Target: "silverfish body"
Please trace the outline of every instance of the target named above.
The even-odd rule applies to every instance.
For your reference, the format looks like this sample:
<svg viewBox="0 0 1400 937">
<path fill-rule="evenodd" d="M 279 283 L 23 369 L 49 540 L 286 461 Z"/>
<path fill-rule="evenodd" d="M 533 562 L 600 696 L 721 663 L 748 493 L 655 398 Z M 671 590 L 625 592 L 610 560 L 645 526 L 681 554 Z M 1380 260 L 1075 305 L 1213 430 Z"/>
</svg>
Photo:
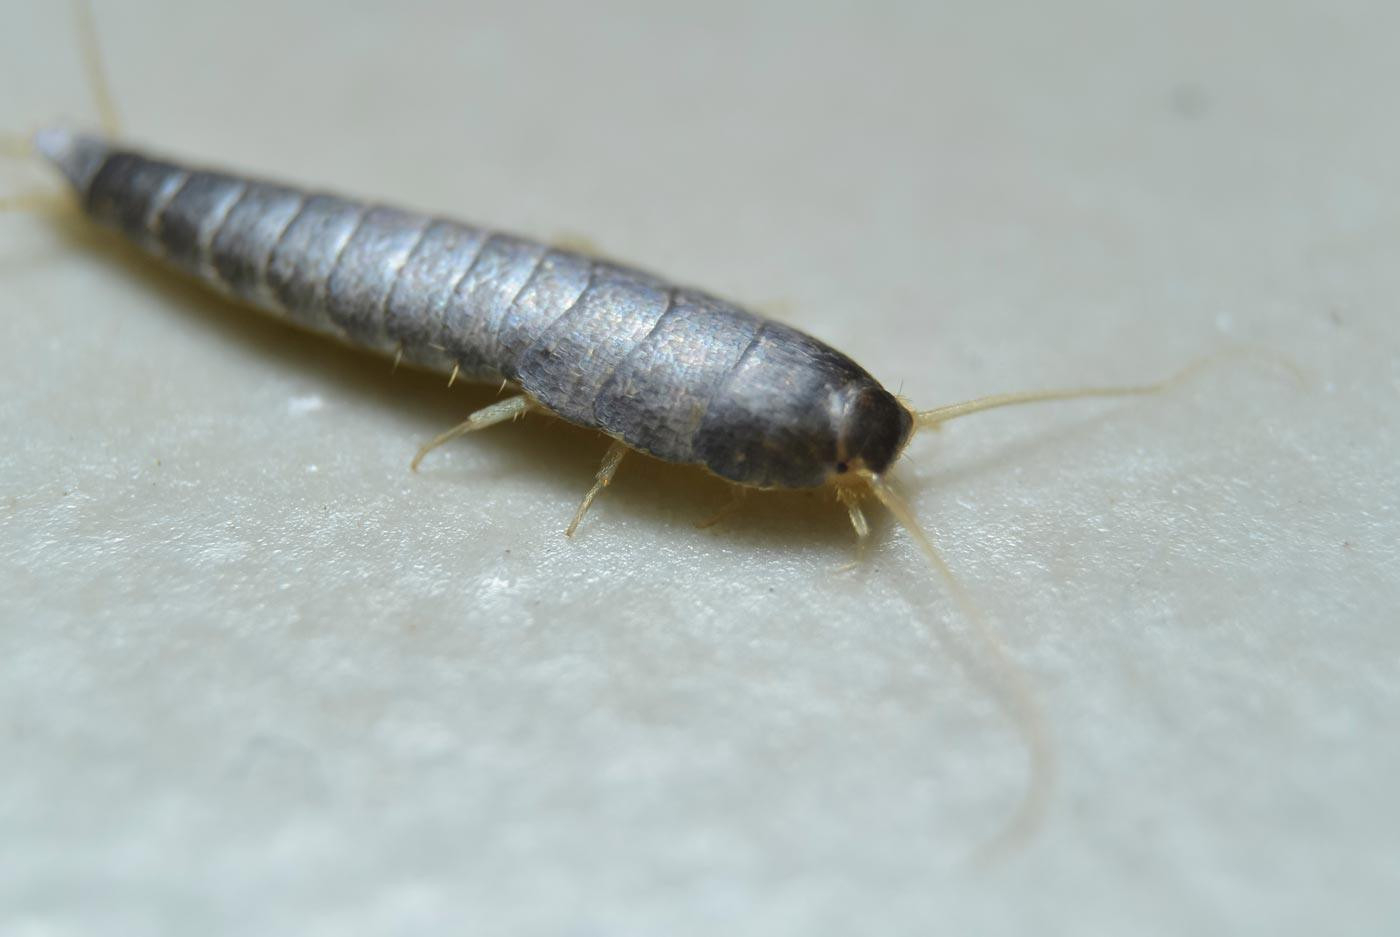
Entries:
<svg viewBox="0 0 1400 937">
<path fill-rule="evenodd" d="M 36 137 L 37 148 L 68 178 L 86 212 L 156 256 L 257 308 L 357 346 L 397 356 L 422 367 L 483 381 L 510 381 L 545 410 L 669 462 L 698 464 L 733 483 L 764 488 L 813 488 L 858 471 L 883 473 L 902 450 L 914 424 L 910 411 L 848 357 L 806 334 L 692 289 L 676 287 L 646 273 L 566 250 L 456 222 L 153 159 L 92 136 L 49 129 Z"/>
<path fill-rule="evenodd" d="M 692 289 L 676 287 L 643 272 L 566 250 L 456 222 L 153 159 L 103 139 L 64 130 L 46 130 L 34 137 L 34 146 L 66 176 L 85 212 L 152 254 L 219 290 L 301 326 L 444 373 L 518 386 L 520 395 L 490 405 L 426 445 L 415 459 L 444 441 L 538 408 L 615 439 L 565 534 L 572 534 L 598 492 L 608 485 L 627 446 L 675 463 L 697 464 L 737 484 L 762 488 L 814 488 L 831 484 L 862 544 L 871 534 L 859 498 L 871 494 L 891 512 L 943 581 L 991 655 L 988 687 L 1008 694 L 1006 709 L 1029 741 L 1031 784 L 996 846 L 1027 836 L 1044 814 L 1052 767 L 1040 713 L 1012 664 L 907 503 L 884 477 L 914 431 L 999 407 L 1054 401 L 1160 393 L 1197 370 L 1203 361 L 1157 384 L 1003 393 L 912 412 L 848 357 L 808 335 Z"/>
</svg>

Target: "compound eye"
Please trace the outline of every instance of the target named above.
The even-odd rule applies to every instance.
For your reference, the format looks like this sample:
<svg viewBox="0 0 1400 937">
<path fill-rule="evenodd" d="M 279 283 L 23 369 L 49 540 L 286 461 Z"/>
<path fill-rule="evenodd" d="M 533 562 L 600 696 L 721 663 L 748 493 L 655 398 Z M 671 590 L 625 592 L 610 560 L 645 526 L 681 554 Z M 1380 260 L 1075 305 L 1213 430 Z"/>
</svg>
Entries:
<svg viewBox="0 0 1400 937">
<path fill-rule="evenodd" d="M 849 468 L 848 464 L 843 461 L 836 464 L 835 469 L 838 474 L 843 474 L 847 472 Z"/>
</svg>

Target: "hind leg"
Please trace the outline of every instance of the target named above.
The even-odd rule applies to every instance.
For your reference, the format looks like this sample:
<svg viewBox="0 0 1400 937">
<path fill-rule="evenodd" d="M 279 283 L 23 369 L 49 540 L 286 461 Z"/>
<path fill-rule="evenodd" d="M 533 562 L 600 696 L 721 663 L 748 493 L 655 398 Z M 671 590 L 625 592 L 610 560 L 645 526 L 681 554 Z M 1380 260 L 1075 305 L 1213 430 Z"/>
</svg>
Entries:
<svg viewBox="0 0 1400 937">
<path fill-rule="evenodd" d="M 538 406 L 531 398 L 523 394 L 496 403 L 472 413 L 466 420 L 449 430 L 437 436 L 420 448 L 411 463 L 411 470 L 416 472 L 423 458 L 434 449 L 460 436 L 509 420 L 516 419 Z"/>
</svg>

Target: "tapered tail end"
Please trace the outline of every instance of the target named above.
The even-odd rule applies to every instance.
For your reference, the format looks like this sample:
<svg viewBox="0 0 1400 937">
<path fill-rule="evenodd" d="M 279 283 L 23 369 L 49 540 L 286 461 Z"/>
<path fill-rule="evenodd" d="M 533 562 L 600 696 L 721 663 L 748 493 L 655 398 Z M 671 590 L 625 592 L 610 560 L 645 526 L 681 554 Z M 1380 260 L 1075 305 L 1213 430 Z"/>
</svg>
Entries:
<svg viewBox="0 0 1400 937">
<path fill-rule="evenodd" d="M 37 132 L 33 139 L 34 150 L 59 169 L 75 190 L 80 193 L 86 192 L 93 178 L 111 151 L 110 145 L 98 137 L 64 128 L 47 128 Z"/>
</svg>

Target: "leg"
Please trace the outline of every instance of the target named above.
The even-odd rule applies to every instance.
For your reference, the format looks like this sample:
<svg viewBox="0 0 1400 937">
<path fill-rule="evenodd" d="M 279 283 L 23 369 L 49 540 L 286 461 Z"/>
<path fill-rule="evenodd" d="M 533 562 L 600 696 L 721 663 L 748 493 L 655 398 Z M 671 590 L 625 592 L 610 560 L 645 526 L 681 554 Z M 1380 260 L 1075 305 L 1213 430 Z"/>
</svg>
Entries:
<svg viewBox="0 0 1400 937">
<path fill-rule="evenodd" d="M 626 445 L 619 441 L 614 441 L 607 451 L 596 475 L 594 483 L 583 499 L 565 533 L 566 537 L 572 537 L 592 503 L 601 490 L 609 485 L 627 449 Z"/>
<path fill-rule="evenodd" d="M 719 523 L 735 511 L 743 501 L 749 489 L 741 486 L 735 485 L 730 499 L 716 512 L 707 518 L 694 524 L 697 529 L 706 529 Z"/>
<path fill-rule="evenodd" d="M 523 394 L 493 404 L 472 414 L 462 423 L 439 435 L 420 448 L 411 464 L 411 470 L 416 471 L 423 458 L 434 449 L 462 435 L 491 426 L 504 421 L 518 418 L 536 406 L 532 399 Z"/>
<path fill-rule="evenodd" d="M 845 486 L 837 486 L 836 491 L 838 500 L 846 507 L 854 530 L 857 537 L 857 554 L 854 562 L 843 569 L 856 567 L 864 562 L 870 538 L 870 531 L 868 523 L 860 504 L 860 495 L 855 489 Z"/>
</svg>

